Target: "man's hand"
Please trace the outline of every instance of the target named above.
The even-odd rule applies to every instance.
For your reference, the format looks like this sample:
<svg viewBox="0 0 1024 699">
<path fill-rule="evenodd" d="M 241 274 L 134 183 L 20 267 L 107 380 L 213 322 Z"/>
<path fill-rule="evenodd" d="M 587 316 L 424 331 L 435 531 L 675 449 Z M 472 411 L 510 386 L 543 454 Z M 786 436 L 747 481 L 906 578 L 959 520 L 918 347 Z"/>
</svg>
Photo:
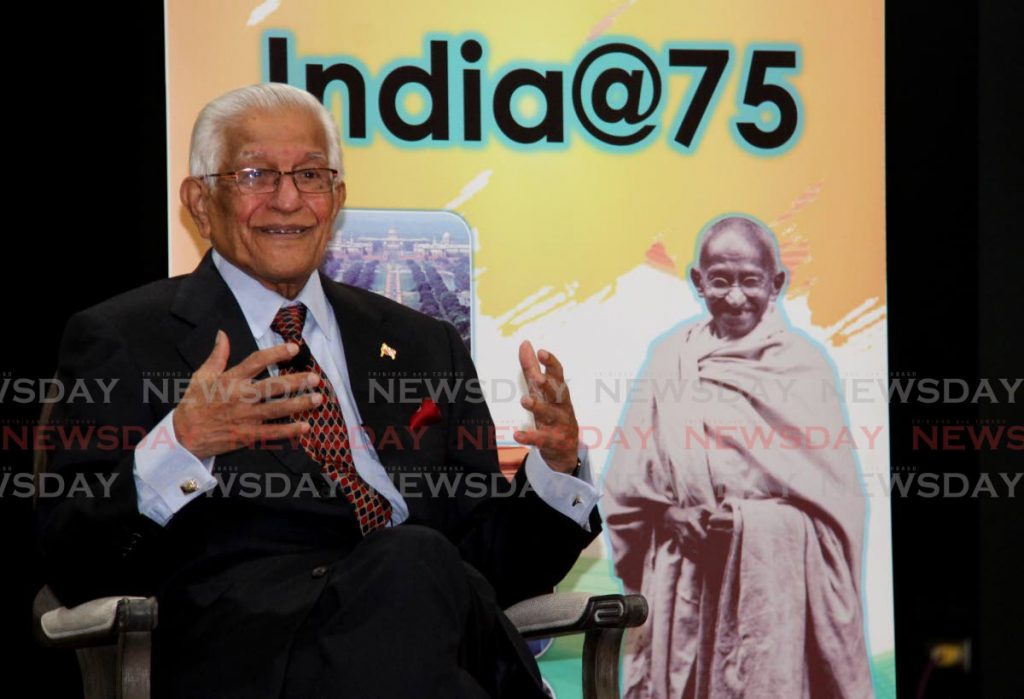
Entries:
<svg viewBox="0 0 1024 699">
<path fill-rule="evenodd" d="M 705 543 L 707 539 L 708 527 L 712 514 L 711 509 L 703 505 L 689 507 L 671 506 L 664 513 L 664 523 L 675 535 L 680 543 L 682 552 L 685 557 L 695 560 L 700 558 Z"/>
<path fill-rule="evenodd" d="M 265 425 L 266 421 L 294 415 L 319 404 L 324 399 L 320 393 L 312 393 L 276 400 L 269 400 L 278 396 L 295 393 L 319 385 L 319 377 L 312 373 L 299 373 L 267 378 L 260 381 L 251 380 L 270 365 L 289 360 L 297 354 L 299 347 L 292 342 L 254 352 L 236 366 L 225 370 L 230 351 L 229 341 L 225 333 L 218 331 L 213 351 L 193 375 L 181 402 L 174 410 L 173 425 L 178 441 L 200 460 L 235 450 L 247 445 L 298 437 L 310 429 L 305 420 Z"/>
<path fill-rule="evenodd" d="M 543 349 L 535 353 L 530 341 L 524 341 L 519 347 L 519 359 L 529 393 L 521 401 L 521 405 L 534 416 L 535 430 L 514 432 L 513 438 L 521 444 L 539 447 L 542 458 L 553 470 L 571 474 L 577 465 L 578 436 L 579 430 L 560 362 L 550 353 Z"/>
</svg>

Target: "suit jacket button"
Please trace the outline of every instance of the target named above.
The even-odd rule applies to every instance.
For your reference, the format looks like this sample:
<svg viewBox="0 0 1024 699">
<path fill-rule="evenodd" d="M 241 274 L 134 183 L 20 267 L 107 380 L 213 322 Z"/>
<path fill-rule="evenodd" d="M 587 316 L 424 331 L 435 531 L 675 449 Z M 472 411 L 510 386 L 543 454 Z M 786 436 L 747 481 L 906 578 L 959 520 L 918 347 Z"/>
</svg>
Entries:
<svg viewBox="0 0 1024 699">
<path fill-rule="evenodd" d="M 194 493 L 199 489 L 199 483 L 194 479 L 189 479 L 181 483 L 180 488 L 183 493 L 187 495 Z"/>
<path fill-rule="evenodd" d="M 318 566 L 312 570 L 312 578 L 318 578 L 323 577 L 328 572 L 328 568 L 325 566 Z"/>
</svg>

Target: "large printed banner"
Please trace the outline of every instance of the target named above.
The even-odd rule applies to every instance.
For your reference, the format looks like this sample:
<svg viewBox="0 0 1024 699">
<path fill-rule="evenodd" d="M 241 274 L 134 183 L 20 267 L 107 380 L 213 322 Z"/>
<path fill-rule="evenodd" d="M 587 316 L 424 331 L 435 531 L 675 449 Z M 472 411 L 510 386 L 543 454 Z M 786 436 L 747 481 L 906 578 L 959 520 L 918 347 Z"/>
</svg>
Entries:
<svg viewBox="0 0 1024 699">
<path fill-rule="evenodd" d="M 516 348 L 526 338 L 562 359 L 606 520 L 606 532 L 585 553 L 561 589 L 643 592 L 652 606 L 647 626 L 628 635 L 623 662 L 624 696 L 681 696 L 688 677 L 700 696 L 727 696 L 731 682 L 760 697 L 757 683 L 786 674 L 796 686 L 834 683 L 856 696 L 894 697 L 888 449 L 884 232 L 883 9 L 881 0 L 845 7 L 816 1 L 695 3 L 642 0 L 339 2 L 329 0 L 168 0 L 166 4 L 171 274 L 190 272 L 206 249 L 178 201 L 177 186 L 186 177 L 190 127 L 205 102 L 235 87 L 266 81 L 286 82 L 310 91 L 332 111 L 342 138 L 348 200 L 322 268 L 330 277 L 377 291 L 455 325 L 473 353 L 503 446 L 525 419 Z M 558 698 L 579 697 L 579 638 L 562 638 L 543 654 L 541 669 Z M 693 553 L 694 525 L 705 532 L 702 554 Z"/>
</svg>

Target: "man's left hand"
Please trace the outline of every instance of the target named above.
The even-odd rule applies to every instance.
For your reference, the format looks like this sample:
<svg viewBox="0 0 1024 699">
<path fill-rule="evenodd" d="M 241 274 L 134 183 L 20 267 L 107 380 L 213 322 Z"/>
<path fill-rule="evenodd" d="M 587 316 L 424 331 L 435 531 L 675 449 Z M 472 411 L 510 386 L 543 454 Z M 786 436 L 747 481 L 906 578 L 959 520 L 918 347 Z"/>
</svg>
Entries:
<svg viewBox="0 0 1024 699">
<path fill-rule="evenodd" d="M 534 416 L 535 429 L 515 432 L 513 438 L 521 444 L 537 447 L 544 461 L 554 470 L 565 473 L 572 473 L 576 467 L 579 429 L 563 373 L 562 366 L 555 356 L 543 349 L 535 353 L 530 341 L 524 341 L 519 347 L 519 359 L 529 393 L 521 399 L 521 405 Z"/>
</svg>

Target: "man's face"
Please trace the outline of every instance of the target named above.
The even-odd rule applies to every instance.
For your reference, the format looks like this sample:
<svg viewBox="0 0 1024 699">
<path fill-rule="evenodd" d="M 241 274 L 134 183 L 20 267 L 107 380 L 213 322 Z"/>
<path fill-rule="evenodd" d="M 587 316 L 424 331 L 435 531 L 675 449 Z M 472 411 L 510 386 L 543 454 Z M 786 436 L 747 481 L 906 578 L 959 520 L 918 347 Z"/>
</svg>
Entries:
<svg viewBox="0 0 1024 699">
<path fill-rule="evenodd" d="M 231 178 L 220 178 L 213 187 L 213 180 L 188 180 L 183 184 L 182 195 L 193 214 L 202 235 L 220 254 L 266 286 L 289 298 L 297 294 L 320 263 L 331 234 L 332 225 L 345 200 L 345 185 L 340 180 L 332 191 L 324 193 L 299 193 L 291 176 L 283 176 L 275 193 L 243 194 Z M 226 129 L 226 156 L 218 172 L 234 171 L 249 167 L 269 168 L 285 172 L 306 168 L 328 167 L 328 147 L 321 123 L 310 113 L 297 108 L 252 113 Z"/>
<path fill-rule="evenodd" d="M 785 272 L 775 272 L 771 254 L 755 236 L 741 229 L 726 229 L 708 240 L 701 252 L 699 266 L 691 269 L 691 276 L 700 296 L 704 298 L 712 318 L 712 326 L 717 336 L 735 339 L 743 337 L 756 327 L 770 304 L 775 301 L 785 282 Z"/>
</svg>

